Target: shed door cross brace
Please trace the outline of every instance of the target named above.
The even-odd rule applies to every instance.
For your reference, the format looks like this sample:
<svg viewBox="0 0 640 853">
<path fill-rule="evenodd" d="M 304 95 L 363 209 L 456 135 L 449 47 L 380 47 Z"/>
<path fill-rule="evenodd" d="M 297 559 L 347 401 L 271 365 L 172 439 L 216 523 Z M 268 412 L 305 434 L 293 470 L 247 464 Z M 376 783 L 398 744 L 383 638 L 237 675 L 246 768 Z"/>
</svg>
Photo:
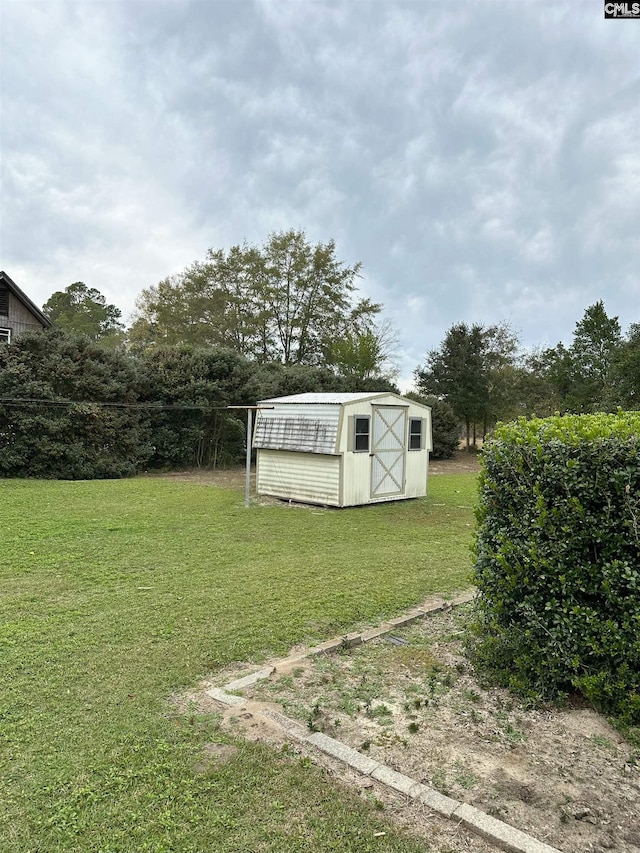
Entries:
<svg viewBox="0 0 640 853">
<path fill-rule="evenodd" d="M 396 484 L 398 491 L 402 491 L 402 483 L 398 482 L 397 478 L 393 472 L 393 469 L 397 467 L 398 462 L 402 461 L 403 454 L 401 451 L 391 462 L 389 468 L 380 456 L 376 457 L 381 468 L 384 469 L 385 474 Z M 374 494 L 377 492 L 385 478 L 384 474 L 374 490 Z"/>
<path fill-rule="evenodd" d="M 402 419 L 403 434 L 404 432 L 404 410 L 401 410 L 397 415 L 394 421 L 390 424 L 384 416 L 384 414 L 378 409 L 376 412 L 377 417 L 384 423 L 387 428 L 377 439 L 374 449 L 374 453 L 377 450 L 384 439 L 389 433 L 395 438 L 399 446 L 403 448 L 404 442 L 404 433 L 400 438 L 394 430 L 395 425 Z"/>
<path fill-rule="evenodd" d="M 384 410 L 377 408 L 374 411 L 374 440 L 373 444 L 372 495 L 393 493 L 393 489 L 383 488 L 384 484 L 390 485 L 394 483 L 397 492 L 402 493 L 404 486 L 404 448 L 405 410 L 390 409 Z M 391 440 L 392 447 L 381 447 L 388 435 Z M 380 435 L 376 434 L 379 426 L 382 431 Z M 398 429 L 402 430 L 399 436 Z"/>
</svg>

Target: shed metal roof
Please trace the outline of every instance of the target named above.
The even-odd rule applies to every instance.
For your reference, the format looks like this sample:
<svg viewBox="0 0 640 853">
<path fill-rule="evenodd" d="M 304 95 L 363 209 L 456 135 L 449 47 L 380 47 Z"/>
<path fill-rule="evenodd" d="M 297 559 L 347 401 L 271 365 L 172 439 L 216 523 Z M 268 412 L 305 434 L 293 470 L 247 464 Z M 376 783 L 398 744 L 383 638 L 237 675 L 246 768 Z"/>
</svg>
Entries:
<svg viewBox="0 0 640 853">
<path fill-rule="evenodd" d="M 338 405 L 355 401 L 373 398 L 387 394 L 391 392 L 347 392 L 341 393 L 325 392 L 319 393 L 308 392 L 298 394 L 283 396 L 260 401 L 260 404 L 287 403 L 308 404 L 334 404 Z"/>
</svg>

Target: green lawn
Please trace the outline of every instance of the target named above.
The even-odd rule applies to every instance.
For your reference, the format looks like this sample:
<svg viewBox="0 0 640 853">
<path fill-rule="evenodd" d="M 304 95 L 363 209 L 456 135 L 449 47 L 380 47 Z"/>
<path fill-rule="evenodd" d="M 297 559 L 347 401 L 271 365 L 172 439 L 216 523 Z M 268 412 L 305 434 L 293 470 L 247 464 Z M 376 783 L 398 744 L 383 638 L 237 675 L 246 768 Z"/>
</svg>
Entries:
<svg viewBox="0 0 640 853">
<path fill-rule="evenodd" d="M 24 853 L 154 851 L 237 853 L 315 851 L 425 851 L 425 846 L 384 824 L 384 814 L 340 789 L 307 762 L 251 744 L 240 743 L 236 758 L 204 773 L 196 771 L 204 743 L 227 740 L 214 717 L 177 717 L 166 700 L 170 693 L 231 662 L 284 654 L 294 643 L 315 641 L 373 622 L 416 603 L 429 594 L 468 587 L 476 484 L 475 475 L 432 476 L 427 499 L 337 511 L 264 507 L 244 508 L 241 493 L 163 479 L 81 482 L 0 481 L 3 554 L 0 593 L 0 850 Z"/>
</svg>

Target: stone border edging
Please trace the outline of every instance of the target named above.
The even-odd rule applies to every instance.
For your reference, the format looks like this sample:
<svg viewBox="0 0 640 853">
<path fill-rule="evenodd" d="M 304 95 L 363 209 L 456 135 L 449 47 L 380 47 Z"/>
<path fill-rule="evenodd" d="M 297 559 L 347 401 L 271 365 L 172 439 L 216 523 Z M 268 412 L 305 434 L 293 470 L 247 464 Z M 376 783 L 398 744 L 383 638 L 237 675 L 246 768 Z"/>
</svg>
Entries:
<svg viewBox="0 0 640 853">
<path fill-rule="evenodd" d="M 362 775 L 368 776 L 411 799 L 418 801 L 443 817 L 460 821 L 467 829 L 480 835 L 511 853 L 562 853 L 557 849 L 474 807 L 456 800 L 373 759 L 321 732 L 311 732 L 296 721 L 276 711 L 260 709 L 256 713 L 281 729 L 286 736 L 315 748 L 341 762 Z M 236 694 L 261 680 L 267 679 L 275 672 L 288 670 L 309 657 L 355 647 L 432 614 L 448 610 L 472 600 L 476 592 L 466 591 L 448 601 L 428 601 L 400 616 L 386 621 L 375 627 L 329 640 L 305 651 L 282 659 L 272 665 L 226 683 L 222 688 L 213 687 L 205 691 L 210 698 L 229 707 L 249 707 L 254 703 Z"/>
</svg>

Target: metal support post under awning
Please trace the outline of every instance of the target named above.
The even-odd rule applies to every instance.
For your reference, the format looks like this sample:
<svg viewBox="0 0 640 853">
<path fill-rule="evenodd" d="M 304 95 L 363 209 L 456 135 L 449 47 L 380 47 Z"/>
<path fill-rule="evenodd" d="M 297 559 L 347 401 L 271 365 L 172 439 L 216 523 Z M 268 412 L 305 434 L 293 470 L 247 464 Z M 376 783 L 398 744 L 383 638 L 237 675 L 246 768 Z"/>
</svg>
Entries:
<svg viewBox="0 0 640 853">
<path fill-rule="evenodd" d="M 251 456 L 252 448 L 253 412 L 262 409 L 273 409 L 273 406 L 245 406 L 235 405 L 226 407 L 229 409 L 247 409 L 247 430 L 246 453 L 246 466 L 245 489 L 245 508 L 249 507 L 250 485 Z"/>
</svg>

